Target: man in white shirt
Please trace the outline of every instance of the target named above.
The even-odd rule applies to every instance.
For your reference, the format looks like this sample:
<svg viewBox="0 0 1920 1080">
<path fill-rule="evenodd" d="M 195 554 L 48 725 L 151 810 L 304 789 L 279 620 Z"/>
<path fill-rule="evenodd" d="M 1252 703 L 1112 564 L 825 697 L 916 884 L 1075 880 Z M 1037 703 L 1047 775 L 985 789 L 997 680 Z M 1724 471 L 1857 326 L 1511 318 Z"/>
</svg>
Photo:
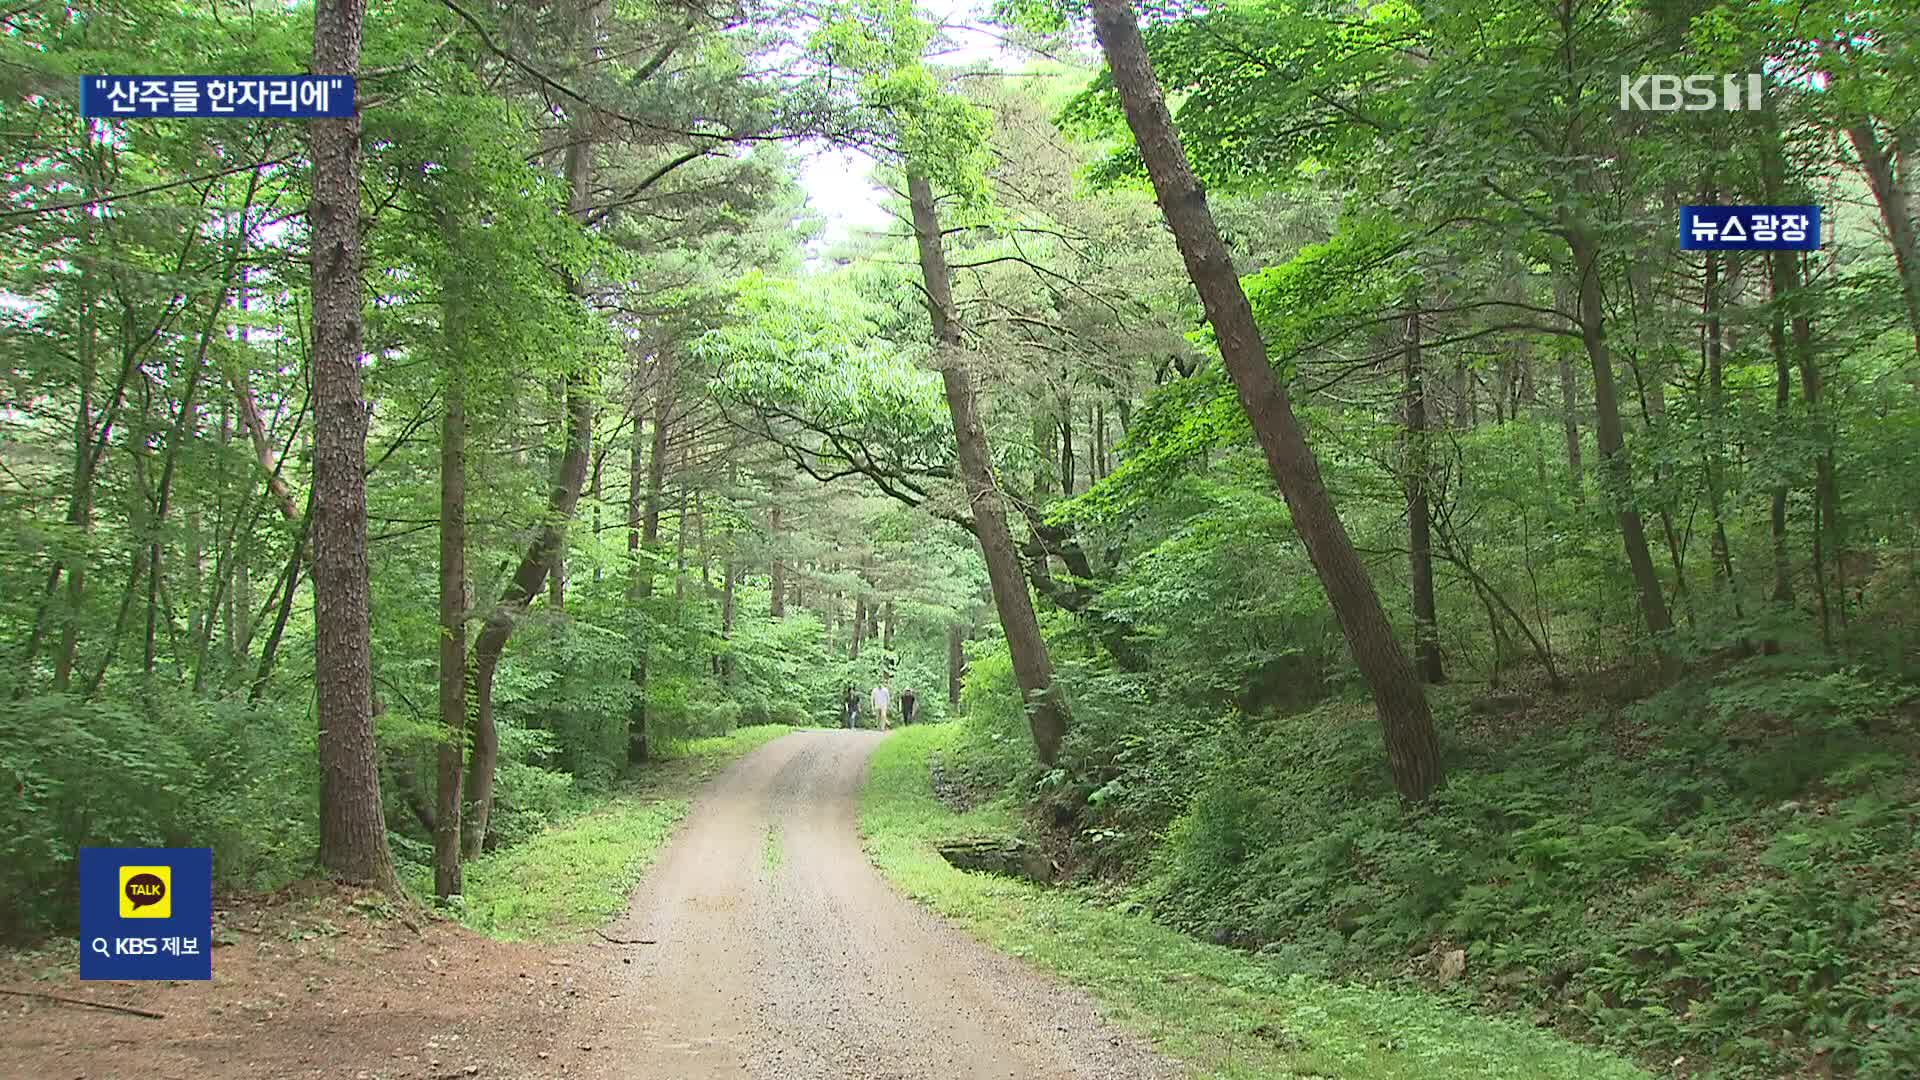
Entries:
<svg viewBox="0 0 1920 1080">
<path fill-rule="evenodd" d="M 890 700 L 890 690 L 884 683 L 875 687 L 872 692 L 872 706 L 881 730 L 887 730 L 889 726 L 888 711 Z"/>
</svg>

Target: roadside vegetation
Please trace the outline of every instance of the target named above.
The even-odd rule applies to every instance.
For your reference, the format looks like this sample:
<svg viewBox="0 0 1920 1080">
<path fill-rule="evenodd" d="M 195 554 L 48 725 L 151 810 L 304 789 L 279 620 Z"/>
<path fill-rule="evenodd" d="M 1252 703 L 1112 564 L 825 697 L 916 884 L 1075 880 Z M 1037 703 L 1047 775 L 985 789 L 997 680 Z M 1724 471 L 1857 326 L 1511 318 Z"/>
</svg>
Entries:
<svg viewBox="0 0 1920 1080">
<path fill-rule="evenodd" d="M 955 723 L 906 729 L 875 751 L 860 816 L 871 859 L 897 887 L 996 946 L 1093 993 L 1114 1019 L 1210 1076 L 1226 1080 L 1318 1076 L 1358 1080 L 1638 1080 L 1648 1075 L 1626 1061 L 1513 1020 L 1474 1016 L 1433 995 L 1336 981 L 1299 971 L 1281 958 L 1244 953 L 1195 940 L 1135 909 L 1102 903 L 1092 894 L 953 869 L 934 852 L 934 842 L 964 835 L 1004 835 L 1019 822 L 1004 800 L 959 813 L 932 795 L 929 761 L 950 761 L 966 733 Z"/>
<path fill-rule="evenodd" d="M 1516 1018 L 1612 1048 L 1672 1075 L 1763 1078 L 1823 1070 L 1893 1080 L 1920 1070 L 1920 756 L 1909 689 L 1858 670 L 1785 657 L 1726 664 L 1644 697 L 1605 679 L 1568 694 L 1523 684 L 1493 699 L 1475 687 L 1435 694 L 1450 781 L 1426 805 L 1409 812 L 1377 760 L 1377 726 L 1365 703 L 1337 697 L 1317 706 L 1256 716 L 1226 712 L 1179 729 L 1179 715 L 1088 689 L 1059 769 L 1011 761 L 1004 748 L 1026 730 L 1003 659 L 977 662 L 964 722 L 914 745 L 915 764 L 935 750 L 948 783 L 988 807 L 944 822 L 929 800 L 914 821 L 925 837 L 978 825 L 1033 838 L 1062 864 L 1077 896 L 1255 956 L 1268 971 L 1441 993 L 1486 1015 Z M 915 872 L 945 880 L 921 858 Z"/>
<path fill-rule="evenodd" d="M 778 724 L 739 728 L 727 735 L 681 741 L 660 748 L 661 768 L 647 773 L 645 781 L 618 791 L 593 808 L 562 819 L 511 846 L 472 861 L 465 877 L 466 890 L 447 906 L 450 914 L 471 929 L 505 940 L 555 941 L 575 937 L 594 929 L 625 910 L 631 893 L 689 810 L 697 786 L 742 755 L 794 730 Z M 431 893 L 431 869 L 422 866 L 410 883 L 423 894 Z"/>
</svg>

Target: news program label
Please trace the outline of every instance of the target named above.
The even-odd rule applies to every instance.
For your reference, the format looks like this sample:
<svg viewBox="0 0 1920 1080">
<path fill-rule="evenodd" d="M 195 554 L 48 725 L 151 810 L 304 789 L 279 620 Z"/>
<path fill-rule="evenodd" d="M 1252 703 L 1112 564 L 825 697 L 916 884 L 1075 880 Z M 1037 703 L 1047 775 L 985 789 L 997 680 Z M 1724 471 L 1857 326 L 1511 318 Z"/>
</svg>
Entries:
<svg viewBox="0 0 1920 1080">
<path fill-rule="evenodd" d="M 79 850 L 80 896 L 80 979 L 85 980 L 207 980 L 211 978 L 211 850 L 207 848 L 86 848 Z"/>
<path fill-rule="evenodd" d="M 1820 206 L 1683 206 L 1680 212 L 1680 245 L 1683 250 L 1820 250 Z"/>
<path fill-rule="evenodd" d="M 97 75 L 81 77 L 82 115 L 89 118 L 342 118 L 356 115 L 355 80 L 350 76 L 273 75 L 242 76 L 163 76 Z"/>
</svg>

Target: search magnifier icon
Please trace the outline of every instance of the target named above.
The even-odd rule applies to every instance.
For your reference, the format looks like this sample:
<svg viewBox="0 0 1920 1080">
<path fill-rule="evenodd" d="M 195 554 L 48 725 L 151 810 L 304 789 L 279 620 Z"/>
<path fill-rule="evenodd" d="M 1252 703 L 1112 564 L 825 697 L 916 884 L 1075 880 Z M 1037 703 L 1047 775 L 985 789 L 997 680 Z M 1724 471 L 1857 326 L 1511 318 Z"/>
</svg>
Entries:
<svg viewBox="0 0 1920 1080">
<path fill-rule="evenodd" d="M 107 940 L 103 937 L 95 937 L 91 942 L 91 948 L 94 953 L 103 956 L 111 956 L 108 946 Z"/>
</svg>

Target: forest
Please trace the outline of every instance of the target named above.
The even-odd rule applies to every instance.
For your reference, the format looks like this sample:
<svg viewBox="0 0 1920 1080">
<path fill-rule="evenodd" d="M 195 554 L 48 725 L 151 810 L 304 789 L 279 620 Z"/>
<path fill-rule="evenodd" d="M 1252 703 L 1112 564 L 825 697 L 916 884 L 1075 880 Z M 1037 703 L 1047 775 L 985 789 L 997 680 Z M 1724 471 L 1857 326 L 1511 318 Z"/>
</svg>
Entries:
<svg viewBox="0 0 1920 1080">
<path fill-rule="evenodd" d="M 602 803 L 680 743 L 756 725 L 839 727 L 847 687 L 915 689 L 934 771 L 975 803 L 998 803 L 1057 864 L 1066 889 L 1315 978 L 1422 988 L 1628 1054 L 1663 1076 L 1920 1076 L 1920 5 L 1907 0 L 998 0 L 988 11 L 930 10 L 909 0 L 322 0 L 306 3 L 0 3 L 0 237 L 0 941 L 71 933 L 79 846 L 211 846 L 220 889 L 262 893 L 316 875 L 434 904 L 462 894 L 463 868 Z M 355 74 L 359 115 L 345 120 L 82 118 L 77 80 L 102 72 Z M 1819 251 L 1683 251 L 1682 205 L 1819 205 Z M 1650 113 L 1622 108 L 1623 77 L 1763 72 L 1764 108 Z M 833 221 L 817 194 L 868 182 L 809 162 L 870 162 L 881 225 Z"/>
</svg>

